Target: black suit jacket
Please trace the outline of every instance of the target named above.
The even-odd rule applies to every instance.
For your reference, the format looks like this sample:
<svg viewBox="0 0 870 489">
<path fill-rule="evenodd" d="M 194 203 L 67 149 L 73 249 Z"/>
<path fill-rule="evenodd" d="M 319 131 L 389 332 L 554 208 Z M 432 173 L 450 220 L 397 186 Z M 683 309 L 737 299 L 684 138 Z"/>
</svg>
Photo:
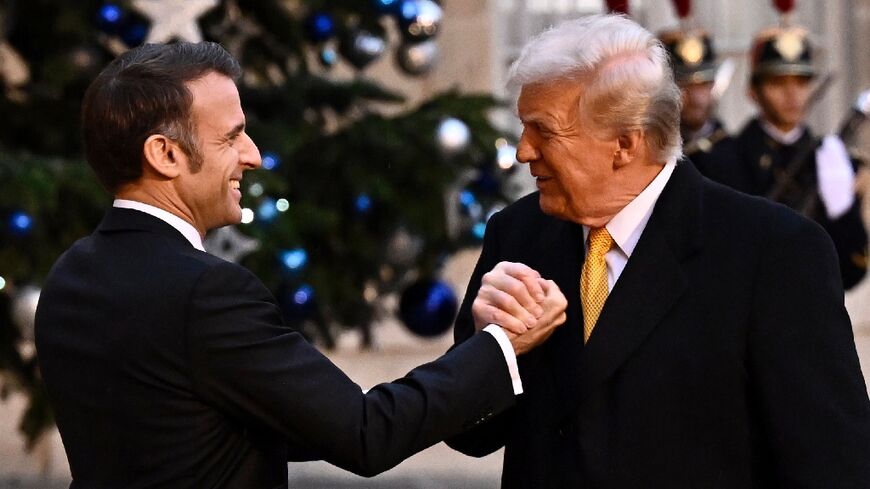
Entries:
<svg viewBox="0 0 870 489">
<path fill-rule="evenodd" d="M 372 475 L 392 467 L 406 457 L 514 403 L 509 374 L 498 343 L 488 334 L 476 335 L 468 344 L 394 382 L 375 387 L 366 394 L 294 330 L 285 326 L 272 295 L 248 270 L 193 248 L 178 231 L 162 221 L 137 210 L 111 209 L 95 233 L 77 243 L 58 260 L 43 287 L 36 318 L 37 347 L 42 371 L 71 468 L 74 488 L 287 488 L 287 461 L 320 458 L 362 475 Z"/>
<path fill-rule="evenodd" d="M 858 361 L 833 247 L 823 229 L 782 206 L 742 194 L 702 178 L 692 165 L 680 163 L 672 174 L 632 255 L 608 298 L 589 343 L 583 346 L 579 280 L 584 252 L 581 226 L 547 216 L 539 209 L 537 193 L 526 197 L 490 219 L 482 252 L 454 331 L 460 344 L 473 335 L 471 307 L 483 274 L 501 260 L 523 262 L 556 282 L 568 298 L 567 321 L 544 345 L 519 360 L 525 392 L 513 409 L 448 442 L 453 447 L 478 457 L 506 445 L 502 488 L 841 488 L 867 488 L 870 483 L 870 404 Z"/>
</svg>

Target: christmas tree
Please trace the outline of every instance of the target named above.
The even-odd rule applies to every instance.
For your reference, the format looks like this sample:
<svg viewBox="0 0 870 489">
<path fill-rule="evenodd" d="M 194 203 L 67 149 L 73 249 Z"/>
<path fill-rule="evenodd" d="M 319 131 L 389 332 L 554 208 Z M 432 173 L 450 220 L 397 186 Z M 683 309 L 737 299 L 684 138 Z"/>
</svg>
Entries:
<svg viewBox="0 0 870 489">
<path fill-rule="evenodd" d="M 0 9 L 0 79 L 5 93 L 0 99 L 0 173 L 5 189 L 0 198 L 0 372 L 4 372 L 3 394 L 20 389 L 31 399 L 21 427 L 31 443 L 52 421 L 41 389 L 33 344 L 33 314 L 40 284 L 59 255 L 77 239 L 91 232 L 111 202 L 83 160 L 79 132 L 79 105 L 89 81 L 116 55 L 143 42 L 197 41 L 202 39 L 220 42 L 240 60 L 245 72 L 239 84 L 250 133 L 262 152 L 264 170 L 246 175 L 242 205 L 246 208 L 242 225 L 220 229 L 207 237 L 208 251 L 251 268 L 274 292 L 289 324 L 330 347 L 336 327 L 361 328 L 365 343 L 371 340 L 370 327 L 381 311 L 380 298 L 392 292 L 402 293 L 400 316 L 413 331 L 424 336 L 442 333 L 452 322 L 457 300 L 448 287 L 436 279 L 439 265 L 455 250 L 481 239 L 487 216 L 502 203 L 501 181 L 514 160 L 512 148 L 489 123 L 487 113 L 498 104 L 489 96 L 445 92 L 411 109 L 404 104 L 404 96 L 366 77 L 365 67 L 382 56 L 393 56 L 405 76 L 423 76 L 437 61 L 441 6 L 432 0 L 333 0 L 327 1 L 155 0 L 55 2 L 50 0 L 6 1 Z M 330 76 L 332 66 L 343 63 L 353 66 L 358 75 L 349 81 Z"/>
</svg>

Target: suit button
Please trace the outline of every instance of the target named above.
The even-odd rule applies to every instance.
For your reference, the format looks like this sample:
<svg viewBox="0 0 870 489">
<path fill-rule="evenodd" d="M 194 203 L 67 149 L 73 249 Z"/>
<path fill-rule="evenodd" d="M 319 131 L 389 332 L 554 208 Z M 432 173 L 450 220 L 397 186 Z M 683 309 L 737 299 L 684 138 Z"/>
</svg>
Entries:
<svg viewBox="0 0 870 489">
<path fill-rule="evenodd" d="M 562 438 L 566 438 L 564 437 L 566 436 L 564 428 L 559 428 L 557 434 L 558 432 L 558 436 Z"/>
</svg>

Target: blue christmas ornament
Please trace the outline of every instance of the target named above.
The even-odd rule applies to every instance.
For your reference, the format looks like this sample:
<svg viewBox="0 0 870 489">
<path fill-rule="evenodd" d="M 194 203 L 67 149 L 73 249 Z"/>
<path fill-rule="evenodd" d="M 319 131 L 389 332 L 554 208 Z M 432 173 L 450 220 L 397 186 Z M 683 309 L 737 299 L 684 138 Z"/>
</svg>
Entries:
<svg viewBox="0 0 870 489">
<path fill-rule="evenodd" d="M 395 14 L 399 13 L 403 2 L 402 0 L 373 0 L 374 5 L 377 11 L 384 14 Z"/>
<path fill-rule="evenodd" d="M 499 181 L 490 168 L 484 167 L 479 172 L 476 178 L 472 181 L 471 185 L 476 192 L 481 195 L 497 195 L 501 186 Z"/>
<path fill-rule="evenodd" d="M 364 214 L 371 210 L 372 205 L 372 201 L 370 197 L 366 194 L 361 194 L 356 197 L 355 202 L 355 208 L 359 214 Z"/>
<path fill-rule="evenodd" d="M 347 31 L 342 37 L 339 43 L 339 52 L 348 62 L 358 70 L 362 70 L 369 64 L 379 58 L 386 50 L 387 42 L 384 33 L 372 31 L 362 28 L 355 28 Z"/>
<path fill-rule="evenodd" d="M 309 318 L 315 310 L 315 292 L 312 286 L 307 284 L 303 284 L 293 287 L 285 284 L 280 287 L 277 295 L 280 306 L 285 317 L 289 321 L 297 322 Z"/>
<path fill-rule="evenodd" d="M 22 236 L 27 234 L 32 230 L 33 224 L 33 219 L 28 214 L 18 211 L 20 212 L 15 212 L 10 216 L 9 225 L 11 233 L 15 235 Z"/>
<path fill-rule="evenodd" d="M 338 60 L 338 54 L 335 49 L 331 48 L 325 48 L 320 51 L 319 56 L 320 63 L 325 67 L 330 68 L 336 64 Z"/>
<path fill-rule="evenodd" d="M 410 23 L 416 19 L 419 12 L 419 5 L 417 0 L 399 0 L 398 11 L 399 17 L 401 21 Z"/>
<path fill-rule="evenodd" d="M 303 284 L 293 292 L 293 302 L 297 305 L 304 306 L 308 304 L 313 300 L 314 296 L 314 291 L 312 287 L 306 284 Z"/>
<path fill-rule="evenodd" d="M 277 154 L 270 152 L 264 152 L 261 158 L 262 168 L 267 170 L 271 170 L 279 166 L 281 161 L 279 156 Z"/>
<path fill-rule="evenodd" d="M 145 23 L 136 21 L 125 24 L 120 33 L 120 36 L 125 45 L 131 48 L 141 45 L 145 40 L 147 36 L 149 27 Z"/>
<path fill-rule="evenodd" d="M 278 210 L 277 205 L 275 200 L 271 198 L 265 198 L 260 204 L 257 211 L 257 218 L 267 223 L 273 221 L 278 214 Z"/>
<path fill-rule="evenodd" d="M 286 250 L 280 253 L 280 259 L 282 263 L 288 271 L 295 272 L 301 271 L 307 264 L 308 259 L 308 255 L 305 249 L 301 248 L 294 248 L 296 249 Z"/>
<path fill-rule="evenodd" d="M 314 42 L 321 42 L 327 40 L 335 34 L 335 24 L 331 15 L 327 13 L 318 11 L 313 13 L 308 19 L 306 24 L 306 28 L 309 38 Z"/>
<path fill-rule="evenodd" d="M 451 287 L 442 281 L 425 279 L 414 283 L 404 291 L 400 300 L 399 314 L 401 319 L 412 332 L 423 337 L 434 337 L 442 334 L 451 327 L 457 311 L 457 299 Z"/>
<path fill-rule="evenodd" d="M 97 19 L 98 27 L 104 32 L 110 34 L 115 34 L 119 32 L 123 23 L 124 15 L 124 11 L 116 4 L 109 3 L 104 5 L 98 10 Z"/>
<path fill-rule="evenodd" d="M 486 222 L 477 222 L 472 228 L 472 233 L 475 238 L 482 241 L 485 235 L 486 227 Z"/>
</svg>

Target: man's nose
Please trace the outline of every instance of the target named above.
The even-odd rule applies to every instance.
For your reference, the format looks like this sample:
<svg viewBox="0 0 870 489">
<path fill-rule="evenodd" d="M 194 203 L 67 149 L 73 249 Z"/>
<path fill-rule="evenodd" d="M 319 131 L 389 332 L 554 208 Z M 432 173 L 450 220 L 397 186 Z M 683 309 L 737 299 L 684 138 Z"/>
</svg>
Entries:
<svg viewBox="0 0 870 489">
<path fill-rule="evenodd" d="M 517 146 L 516 159 L 521 163 L 529 163 L 538 160 L 540 157 L 540 153 L 529 140 L 529 138 L 523 133 Z"/>
<path fill-rule="evenodd" d="M 256 169 L 261 167 L 262 161 L 260 153 L 258 148 L 251 138 L 245 133 L 243 135 L 245 139 L 242 150 L 240 153 L 240 162 L 251 169 Z"/>
</svg>

